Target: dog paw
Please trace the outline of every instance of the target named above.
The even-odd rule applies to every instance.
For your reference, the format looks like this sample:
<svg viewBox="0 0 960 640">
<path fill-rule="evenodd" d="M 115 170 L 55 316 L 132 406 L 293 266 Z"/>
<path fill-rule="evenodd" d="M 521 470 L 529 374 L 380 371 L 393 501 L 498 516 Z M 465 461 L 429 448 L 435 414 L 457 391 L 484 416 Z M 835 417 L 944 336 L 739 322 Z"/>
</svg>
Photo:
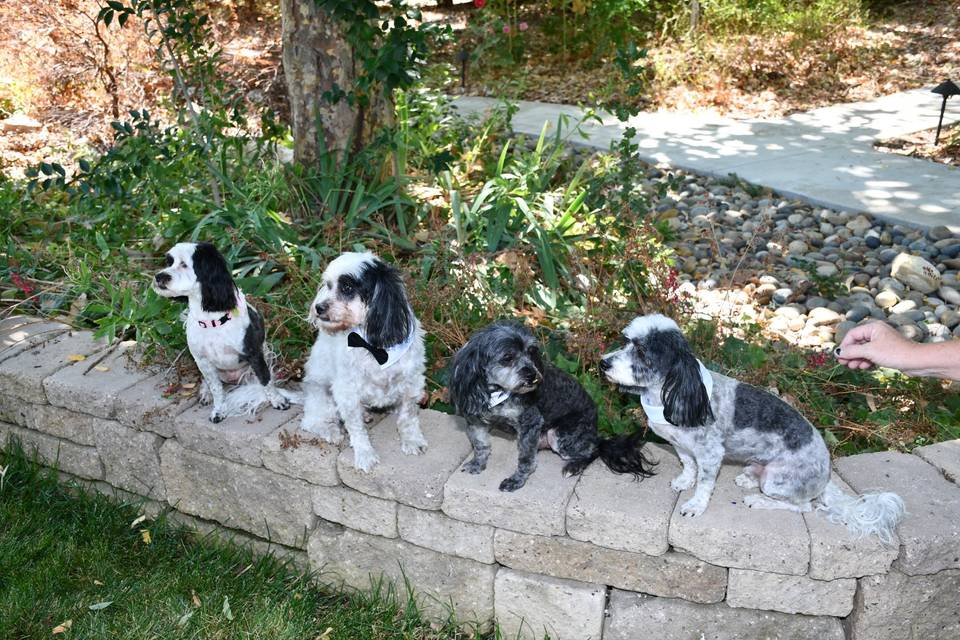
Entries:
<svg viewBox="0 0 960 640">
<path fill-rule="evenodd" d="M 407 455 L 419 455 L 425 452 L 427 448 L 427 442 L 422 436 L 419 438 L 412 438 L 401 441 L 401 451 Z"/>
<path fill-rule="evenodd" d="M 485 470 L 486 466 L 486 460 L 479 460 L 476 458 L 474 458 L 463 466 L 462 471 L 474 475 L 479 474 Z"/>
<path fill-rule="evenodd" d="M 514 476 L 510 476 L 502 481 L 499 486 L 499 490 L 505 492 L 512 492 L 517 490 L 524 486 L 527 478 L 518 478 Z"/>
<path fill-rule="evenodd" d="M 759 482 L 753 475 L 742 473 L 735 478 L 735 484 L 740 487 L 747 489 L 759 488 Z"/>
<path fill-rule="evenodd" d="M 288 410 L 291 405 L 290 401 L 284 396 L 277 396 L 270 399 L 270 403 L 273 408 L 280 410 Z"/>
<path fill-rule="evenodd" d="M 707 501 L 693 498 L 681 505 L 680 514 L 685 517 L 691 517 L 691 518 L 699 516 L 706 510 L 707 505 Z"/>
<path fill-rule="evenodd" d="M 314 420 L 309 420 L 305 418 L 301 421 L 300 430 L 311 433 L 319 437 L 320 439 L 333 444 L 339 444 L 343 439 L 343 433 L 338 423 L 334 424 L 329 422 Z"/>
<path fill-rule="evenodd" d="M 694 484 L 694 478 L 682 475 L 675 478 L 671 481 L 671 488 L 678 493 L 690 489 Z"/>
<path fill-rule="evenodd" d="M 375 466 L 379 463 L 379 459 L 375 451 L 372 449 L 367 449 L 355 450 L 354 455 L 354 467 L 359 471 L 366 473 L 370 472 L 374 466 Z"/>
</svg>

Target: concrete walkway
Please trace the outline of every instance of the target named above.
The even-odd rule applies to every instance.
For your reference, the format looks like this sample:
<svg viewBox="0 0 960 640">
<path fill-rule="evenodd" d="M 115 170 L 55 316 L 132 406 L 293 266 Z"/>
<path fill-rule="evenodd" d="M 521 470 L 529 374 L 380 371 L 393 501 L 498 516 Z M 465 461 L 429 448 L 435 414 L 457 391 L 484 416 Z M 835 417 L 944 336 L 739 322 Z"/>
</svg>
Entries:
<svg viewBox="0 0 960 640">
<path fill-rule="evenodd" d="M 776 120 L 734 120 L 718 116 L 659 112 L 638 114 L 625 125 L 611 116 L 582 125 L 589 138 L 571 137 L 572 142 L 603 149 L 619 138 L 627 126 L 636 127 L 641 158 L 652 163 L 663 163 L 702 174 L 724 177 L 732 173 L 743 179 L 822 206 L 841 210 L 864 211 L 883 219 L 918 226 L 945 225 L 960 233 L 960 168 L 873 150 L 872 142 L 936 126 L 941 99 L 925 88 L 886 96 L 874 101 L 830 106 Z M 545 121 L 555 125 L 561 113 L 570 117 L 570 127 L 582 117 L 583 111 L 575 106 L 521 101 L 512 123 L 516 132 L 539 135 Z M 493 98 L 462 97 L 455 100 L 456 108 L 465 114 L 487 111 L 499 102 Z M 949 101 L 944 123 L 960 122 L 960 98 Z"/>
</svg>

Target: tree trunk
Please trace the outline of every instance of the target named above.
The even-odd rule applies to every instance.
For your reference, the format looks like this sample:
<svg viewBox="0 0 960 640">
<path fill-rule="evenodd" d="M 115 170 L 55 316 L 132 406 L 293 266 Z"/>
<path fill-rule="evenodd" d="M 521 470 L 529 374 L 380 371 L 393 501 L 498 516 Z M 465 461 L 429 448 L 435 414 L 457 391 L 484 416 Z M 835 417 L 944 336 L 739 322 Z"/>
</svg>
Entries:
<svg viewBox="0 0 960 640">
<path fill-rule="evenodd" d="M 363 134 L 364 113 L 359 109 L 350 106 L 345 98 L 333 103 L 324 98 L 323 94 L 337 86 L 347 93 L 353 87 L 355 75 L 353 53 L 338 24 L 312 0 L 281 0 L 283 63 L 289 99 L 294 141 L 294 160 L 305 165 L 313 165 L 323 149 L 343 151 L 352 141 L 356 142 Z"/>
</svg>

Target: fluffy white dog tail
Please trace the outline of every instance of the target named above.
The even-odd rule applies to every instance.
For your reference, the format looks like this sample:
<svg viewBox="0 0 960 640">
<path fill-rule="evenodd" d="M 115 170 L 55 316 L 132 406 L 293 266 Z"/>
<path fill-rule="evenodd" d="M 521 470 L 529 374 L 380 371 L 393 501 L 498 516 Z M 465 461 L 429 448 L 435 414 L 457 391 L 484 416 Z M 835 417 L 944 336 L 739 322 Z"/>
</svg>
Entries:
<svg viewBox="0 0 960 640">
<path fill-rule="evenodd" d="M 242 416 L 255 414 L 262 405 L 269 402 L 263 386 L 253 383 L 239 385 L 228 392 L 224 400 L 223 411 L 226 417 Z M 277 388 L 278 392 L 293 404 L 303 404 L 303 393 Z"/>
<path fill-rule="evenodd" d="M 904 503 L 898 495 L 890 492 L 867 494 L 856 496 L 847 495 L 831 480 L 819 498 L 820 502 L 818 509 L 826 512 L 827 518 L 832 522 L 845 525 L 851 532 L 861 537 L 874 533 L 886 545 L 892 545 L 894 531 L 905 514 Z"/>
</svg>

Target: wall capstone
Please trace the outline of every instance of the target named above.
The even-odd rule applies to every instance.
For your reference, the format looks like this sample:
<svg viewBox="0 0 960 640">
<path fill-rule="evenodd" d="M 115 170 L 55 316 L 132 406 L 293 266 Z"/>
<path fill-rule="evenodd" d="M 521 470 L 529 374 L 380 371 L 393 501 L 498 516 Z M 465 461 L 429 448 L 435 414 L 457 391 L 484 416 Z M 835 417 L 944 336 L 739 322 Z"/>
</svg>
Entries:
<svg viewBox="0 0 960 640">
<path fill-rule="evenodd" d="M 446 618 L 449 606 L 463 619 L 487 627 L 496 617 L 508 637 L 536 638 L 546 628 L 557 638 L 620 640 L 758 639 L 893 640 L 960 638 L 960 494 L 954 462 L 960 441 L 919 448 L 914 455 L 891 453 L 864 454 L 836 460 L 837 482 L 857 491 L 890 490 L 903 496 L 909 514 L 899 530 L 899 547 L 855 537 L 816 513 L 750 510 L 742 503 L 745 492 L 732 482 L 740 467 L 724 465 L 708 510 L 697 519 L 682 518 L 677 511 L 690 492 L 677 496 L 668 485 L 680 466 L 670 447 L 650 447 L 659 462 L 658 475 L 640 482 L 610 473 L 598 460 L 579 478 L 562 478 L 562 461 L 550 451 L 538 453 L 538 468 L 522 490 L 499 492 L 499 483 L 516 469 L 515 441 L 496 435 L 487 471 L 476 476 L 459 471 L 471 451 L 460 420 L 432 410 L 421 411 L 421 423 L 430 445 L 423 456 L 402 455 L 391 416 L 369 428 L 382 463 L 369 474 L 355 472 L 348 443 L 336 447 L 299 431 L 300 409 L 281 412 L 268 407 L 252 418 L 233 418 L 214 426 L 192 398 L 165 397 L 160 373 L 130 368 L 121 345 L 111 351 L 91 334 L 37 319 L 0 319 L 0 447 L 13 437 L 48 464 L 59 463 L 62 478 L 123 499 L 141 498 L 150 514 L 166 509 L 172 519 L 237 540 L 260 553 L 276 551 L 319 573 L 319 580 L 365 589 L 382 577 L 403 588 L 405 579 L 412 585 L 428 616 Z"/>
</svg>

